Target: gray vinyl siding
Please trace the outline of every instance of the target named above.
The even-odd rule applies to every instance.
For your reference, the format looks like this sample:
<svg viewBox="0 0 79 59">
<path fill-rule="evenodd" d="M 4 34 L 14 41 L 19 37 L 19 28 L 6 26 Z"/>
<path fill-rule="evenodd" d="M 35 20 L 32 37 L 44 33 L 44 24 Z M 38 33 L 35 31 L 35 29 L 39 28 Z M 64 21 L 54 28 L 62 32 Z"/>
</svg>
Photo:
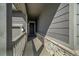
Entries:
<svg viewBox="0 0 79 59">
<path fill-rule="evenodd" d="M 44 19 L 46 20 L 44 21 L 43 21 L 41 17 L 39 20 L 40 21 L 44 24 L 40 25 L 40 26 L 44 26 L 42 28 L 40 27 L 40 29 L 39 29 L 41 33 L 44 32 L 46 31 L 44 31 L 46 26 L 44 25 L 51 20 L 49 27 L 48 26 L 47 31 L 45 35 L 51 36 L 52 37 L 63 42 L 68 43 L 69 43 L 69 4 L 65 3 L 63 3 L 59 5 L 57 11 L 55 13 L 53 19 L 52 17 L 52 21 L 50 18 L 46 18 L 48 19 L 42 18 Z M 53 10 L 51 10 L 48 14 L 50 13 L 51 14 Z M 53 9 L 55 8 L 50 7 Z M 53 16 L 52 14 L 51 17 Z M 47 17 L 49 17 L 48 15 Z M 48 10 L 47 11 L 48 13 Z M 45 17 L 45 16 L 44 15 L 44 17 Z"/>
<path fill-rule="evenodd" d="M 6 4 L 0 3 L 0 56 L 2 56 L 6 55 L 6 19 L 7 21 L 6 16 Z"/>
<path fill-rule="evenodd" d="M 79 45 L 79 4 L 77 4 L 77 45 Z M 78 46 L 79 47 L 79 46 Z"/>
<path fill-rule="evenodd" d="M 11 21 L 16 24 L 17 23 L 21 24 L 24 23 L 24 19 L 21 17 L 12 17 L 13 20 Z"/>
<path fill-rule="evenodd" d="M 67 4 L 60 4 L 60 5 L 57 11 L 51 24 L 48 30 L 47 35 L 48 35 L 54 38 L 62 41 L 66 43 L 69 43 L 69 5 Z"/>
<path fill-rule="evenodd" d="M 26 20 L 27 20 L 24 14 L 20 12 L 13 12 L 12 17 L 12 27 L 14 23 L 15 24 L 23 24 L 24 29 L 26 30 L 26 26 L 27 24 Z M 22 34 L 21 28 L 12 28 L 12 39 L 14 39 L 20 35 L 21 34 Z"/>
<path fill-rule="evenodd" d="M 77 33 L 78 31 L 77 36 L 79 36 L 79 25 L 77 25 Z"/>
<path fill-rule="evenodd" d="M 79 14 L 79 2 L 77 5 L 77 14 Z"/>
<path fill-rule="evenodd" d="M 26 25 L 24 24 L 26 24 L 23 17 L 12 17 L 12 25 L 15 24 L 23 24 L 24 28 Z M 14 39 L 22 33 L 21 28 L 12 28 L 12 39 Z"/>
</svg>

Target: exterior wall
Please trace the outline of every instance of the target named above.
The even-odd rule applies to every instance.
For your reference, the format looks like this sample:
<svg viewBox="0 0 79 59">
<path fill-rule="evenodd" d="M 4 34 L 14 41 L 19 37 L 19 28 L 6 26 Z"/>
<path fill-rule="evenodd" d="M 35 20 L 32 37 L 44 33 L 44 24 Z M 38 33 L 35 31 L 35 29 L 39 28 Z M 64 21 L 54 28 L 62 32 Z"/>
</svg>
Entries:
<svg viewBox="0 0 79 59">
<path fill-rule="evenodd" d="M 45 13 L 43 11 L 43 14 L 39 17 L 38 24 L 39 22 L 38 27 L 38 32 L 43 34 L 46 35 L 50 36 L 54 38 L 62 41 L 66 43 L 69 43 L 69 5 L 67 4 L 60 4 L 60 6 L 59 6 L 57 11 L 56 11 L 57 7 L 56 8 L 53 12 L 54 7 L 53 9 L 52 5 L 50 6 L 48 6 L 48 8 Z M 55 14 L 54 15 L 55 10 L 56 12 Z M 53 17 L 54 17 L 54 18 L 53 19 Z M 49 23 L 50 23 L 50 24 L 49 25 Z"/>
<path fill-rule="evenodd" d="M 14 13 L 13 12 L 12 23 L 12 40 L 14 44 L 13 47 L 13 55 L 16 56 L 22 56 L 25 46 L 27 39 L 27 28 L 26 30 L 27 24 L 27 16 L 26 18 L 27 14 L 26 16 L 22 13 L 16 13 L 18 12 Z M 25 31 L 23 33 L 22 29 L 22 25 L 24 27 Z M 17 24 L 18 24 L 18 25 L 17 26 Z M 19 26 L 19 27 L 18 28 L 18 26 Z"/>
<path fill-rule="evenodd" d="M 25 26 L 26 24 L 23 18 L 24 17 L 12 17 L 12 25 L 15 24 L 23 24 L 24 30 L 25 28 Z M 20 28 L 13 28 L 12 31 L 12 37 L 15 38 L 21 34 L 22 33 L 21 29 L 21 25 Z"/>
<path fill-rule="evenodd" d="M 77 4 L 77 45 L 79 49 L 79 4 Z"/>
<path fill-rule="evenodd" d="M 37 23 L 38 27 L 37 25 L 38 29 L 36 30 L 39 32 L 37 33 L 41 33 L 40 34 L 45 36 L 47 32 L 52 21 L 54 16 L 59 4 L 47 4 L 46 8 L 45 9 L 40 16 L 38 20 L 38 25 Z"/>
<path fill-rule="evenodd" d="M 2 55 L 6 55 L 6 4 L 1 4 L 0 2 L 0 57 Z"/>
<path fill-rule="evenodd" d="M 60 55 L 65 55 L 63 56 L 70 55 L 68 56 L 73 55 L 79 55 L 79 32 L 78 34 L 79 30 L 79 19 L 78 21 L 79 17 L 79 4 L 73 4 L 75 3 L 67 5 L 65 4 L 60 4 L 60 7 L 58 8 L 59 12 L 58 10 L 57 13 L 55 15 L 51 25 L 50 26 L 47 33 L 47 37 L 46 36 L 44 37 L 43 35 L 44 42 L 46 49 L 50 54 L 51 55 L 57 55 L 55 56 Z M 62 38 L 58 40 L 60 40 L 59 42 L 56 38 L 58 37 L 54 34 L 52 35 L 49 34 L 52 33 L 53 32 L 57 32 L 60 33 L 65 34 L 68 39 L 66 40 L 65 41 L 66 38 L 63 39 L 65 40 L 61 42 L 65 43 L 64 42 L 69 44 L 69 47 L 67 44 L 67 48 L 65 45 L 61 44 L 58 43 L 62 40 L 63 37 L 60 37 Z M 63 28 L 58 30 L 55 28 L 55 27 L 59 28 L 58 27 L 64 27 L 65 26 L 64 30 Z M 61 24 L 61 26 L 60 25 L 60 24 L 57 25 L 57 23 L 62 23 Z M 62 7 L 66 5 L 66 7 L 62 8 Z M 60 16 L 59 15 L 59 14 L 64 14 Z M 48 34 L 49 31 L 51 33 Z M 55 39 L 58 41 L 53 40 Z M 46 22 L 45 20 L 45 22 L 44 25 Z M 53 28 L 54 26 L 54 29 L 51 28 Z M 68 10 L 69 8 L 69 12 Z M 67 13 L 64 13 L 65 12 Z M 57 16 L 59 17 L 56 17 Z M 42 20 L 41 21 L 42 23 Z"/>
<path fill-rule="evenodd" d="M 53 19 L 53 20 L 50 25 L 48 30 L 47 35 L 59 40 L 60 40 L 66 43 L 69 43 L 69 8 L 68 4 L 60 4 L 60 5 Z"/>
<path fill-rule="evenodd" d="M 70 28 L 71 28 L 69 32 L 71 32 L 70 37 L 71 35 L 71 39 L 72 41 L 71 42 L 74 48 L 74 50 L 76 50 L 78 55 L 79 55 L 78 51 L 79 52 L 78 48 L 79 50 L 79 32 L 78 34 L 79 30 L 79 19 L 78 21 L 79 15 L 79 6 L 78 8 L 79 4 L 75 3 L 76 4 L 71 4 L 70 17 L 69 18 L 71 19 L 70 22 L 71 23 Z"/>
<path fill-rule="evenodd" d="M 60 47 L 57 45 L 61 45 L 58 43 L 62 42 L 63 44 L 62 43 L 63 47 L 65 45 L 69 47 L 68 45 L 70 44 L 69 35 L 69 4 L 65 3 L 67 4 L 63 3 L 58 6 L 54 6 L 57 8 L 55 9 L 51 6 L 53 5 L 46 7 L 49 9 L 47 9 L 43 12 L 39 18 L 38 23 L 38 33 L 42 35 L 43 37 L 44 40 L 45 38 L 44 43 L 47 50 L 48 52 L 49 50 L 49 52 L 52 56 L 54 51 L 55 53 L 54 55 L 58 55 L 56 54 L 60 55 L 73 55 L 73 51 L 72 53 L 67 52 L 69 53 L 65 53 L 68 51 L 66 49 L 65 51 L 66 47 L 64 50 Z M 54 39 L 58 42 L 56 46 L 53 42 L 52 42 Z M 56 53 L 56 49 L 58 51 L 58 49 L 62 51 L 60 52 L 58 52 Z M 39 36 L 38 34 L 37 36 Z M 47 40 L 48 39 L 50 40 Z M 48 41 L 45 41 L 46 40 Z M 52 49 L 53 48 L 55 49 Z M 61 54 L 58 54 L 59 53 Z"/>
</svg>

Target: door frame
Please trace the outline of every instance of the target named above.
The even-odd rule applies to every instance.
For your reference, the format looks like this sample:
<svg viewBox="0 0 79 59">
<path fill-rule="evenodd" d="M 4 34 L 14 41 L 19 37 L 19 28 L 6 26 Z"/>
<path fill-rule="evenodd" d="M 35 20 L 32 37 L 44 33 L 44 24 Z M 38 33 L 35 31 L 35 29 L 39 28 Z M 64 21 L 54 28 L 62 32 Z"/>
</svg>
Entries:
<svg viewBox="0 0 79 59">
<path fill-rule="evenodd" d="M 34 35 L 36 32 L 36 22 L 34 21 L 29 21 L 28 25 L 29 31 L 28 29 L 29 32 L 28 33 L 30 34 L 30 26 L 29 28 L 30 23 L 34 23 Z"/>
</svg>

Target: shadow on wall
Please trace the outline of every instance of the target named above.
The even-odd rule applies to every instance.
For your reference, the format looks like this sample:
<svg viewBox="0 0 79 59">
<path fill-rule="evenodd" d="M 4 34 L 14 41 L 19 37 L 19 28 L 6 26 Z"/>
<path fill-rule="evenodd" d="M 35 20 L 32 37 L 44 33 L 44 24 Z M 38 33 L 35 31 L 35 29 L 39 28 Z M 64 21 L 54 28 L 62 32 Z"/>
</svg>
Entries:
<svg viewBox="0 0 79 59">
<path fill-rule="evenodd" d="M 46 4 L 46 9 L 43 11 L 38 20 L 38 29 L 37 29 L 39 34 L 43 35 L 44 36 L 45 36 L 51 23 L 52 22 L 56 12 L 60 4 L 56 3 L 58 4 L 54 3 L 56 4 L 52 3 L 54 4 Z"/>
</svg>

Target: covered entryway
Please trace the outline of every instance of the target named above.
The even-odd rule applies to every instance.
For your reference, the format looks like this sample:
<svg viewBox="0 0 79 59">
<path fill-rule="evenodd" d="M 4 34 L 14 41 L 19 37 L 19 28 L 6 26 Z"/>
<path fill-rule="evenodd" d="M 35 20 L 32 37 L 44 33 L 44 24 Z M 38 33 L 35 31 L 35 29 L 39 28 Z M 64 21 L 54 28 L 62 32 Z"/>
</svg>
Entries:
<svg viewBox="0 0 79 59">
<path fill-rule="evenodd" d="M 72 55 L 72 53 L 64 48 L 65 47 L 69 47 L 70 42 L 71 42 L 69 38 L 71 37 L 69 35 L 70 31 L 69 33 L 70 29 L 69 25 L 70 21 L 69 23 L 70 20 L 69 15 L 70 15 L 69 10 L 69 6 L 71 5 L 67 4 L 63 3 L 64 4 L 54 3 L 56 4 L 50 3 L 52 4 L 47 3 L 45 4 L 41 3 L 35 4 L 36 3 L 32 4 L 33 3 L 20 4 L 16 3 L 18 4 L 13 4 L 16 6 L 17 10 L 13 10 L 12 13 L 13 14 L 12 17 L 12 34 L 14 35 L 12 39 L 13 40 L 7 41 L 10 42 L 10 45 L 13 50 L 10 50 L 12 54 L 17 56 L 21 55 L 26 56 L 33 56 L 48 55 Z M 12 37 L 10 36 L 8 36 L 8 37 Z M 14 37 L 15 36 L 16 35 L 16 37 Z M 12 46 L 11 44 L 12 42 Z"/>
</svg>

